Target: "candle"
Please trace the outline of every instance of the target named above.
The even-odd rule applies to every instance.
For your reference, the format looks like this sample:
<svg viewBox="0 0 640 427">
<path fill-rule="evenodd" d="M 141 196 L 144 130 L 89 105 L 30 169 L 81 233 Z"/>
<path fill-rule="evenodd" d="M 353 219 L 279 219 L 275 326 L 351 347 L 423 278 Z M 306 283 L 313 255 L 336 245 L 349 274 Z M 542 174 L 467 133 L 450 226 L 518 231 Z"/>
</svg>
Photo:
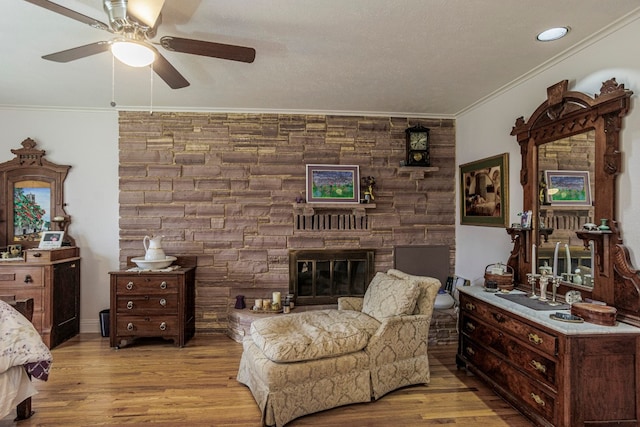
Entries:
<svg viewBox="0 0 640 427">
<path fill-rule="evenodd" d="M 536 274 L 536 244 L 533 244 L 532 247 L 532 269 L 531 273 L 534 274 Z"/>
<path fill-rule="evenodd" d="M 281 304 L 281 293 L 279 292 L 273 292 L 272 296 L 272 300 L 273 304 L 277 304 L 279 307 Z"/>
<path fill-rule="evenodd" d="M 553 270 L 552 272 L 554 277 L 558 276 L 557 275 L 558 254 L 560 243 L 560 242 L 557 242 L 555 247 L 553 265 Z"/>
<path fill-rule="evenodd" d="M 569 245 L 565 244 L 566 267 L 566 272 L 568 276 L 568 280 L 572 272 L 571 256 L 570 254 Z"/>
</svg>

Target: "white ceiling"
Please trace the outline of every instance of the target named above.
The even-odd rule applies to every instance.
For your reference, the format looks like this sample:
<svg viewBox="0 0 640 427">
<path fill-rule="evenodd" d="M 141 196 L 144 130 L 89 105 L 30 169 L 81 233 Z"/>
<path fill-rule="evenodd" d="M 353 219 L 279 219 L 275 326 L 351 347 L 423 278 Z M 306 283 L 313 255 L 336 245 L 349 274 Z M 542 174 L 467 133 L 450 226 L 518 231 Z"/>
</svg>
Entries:
<svg viewBox="0 0 640 427">
<path fill-rule="evenodd" d="M 184 111 L 262 111 L 319 112 L 452 117 L 546 62 L 640 14 L 639 0 L 408 0 L 166 0 L 157 38 L 166 35 L 254 47 L 257 52 L 255 62 L 250 64 L 159 50 L 192 83 L 188 88 L 173 90 L 147 68 L 131 69 L 117 62 L 112 74 L 112 58 L 108 52 L 67 63 L 57 63 L 40 59 L 43 55 L 102 40 L 110 40 L 113 35 L 21 0 L 2 0 L 4 13 L 0 14 L 0 58 L 0 106 L 76 109 L 112 109 L 110 103 L 114 98 L 118 109 L 144 109 Z M 59 0 L 55 2 L 106 23 L 101 0 Z M 569 25 L 572 30 L 564 39 L 551 43 L 536 43 L 535 34 L 549 26 Z"/>
</svg>

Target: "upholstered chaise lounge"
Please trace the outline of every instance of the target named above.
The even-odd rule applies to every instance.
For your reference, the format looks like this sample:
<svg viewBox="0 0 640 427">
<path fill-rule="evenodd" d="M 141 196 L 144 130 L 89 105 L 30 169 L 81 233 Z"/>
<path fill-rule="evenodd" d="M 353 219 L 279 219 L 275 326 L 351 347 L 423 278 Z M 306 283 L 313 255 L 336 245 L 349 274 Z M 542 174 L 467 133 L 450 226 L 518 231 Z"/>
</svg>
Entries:
<svg viewBox="0 0 640 427">
<path fill-rule="evenodd" d="M 248 386 L 262 412 L 262 420 L 265 425 L 280 427 L 297 417 L 347 404 L 372 401 L 397 388 L 415 384 L 426 384 L 431 379 L 427 352 L 428 335 L 435 299 L 441 284 L 438 279 L 411 275 L 397 270 L 390 270 L 386 273 L 376 273 L 363 298 L 349 297 L 339 299 L 338 309 L 318 310 L 259 319 L 251 324 L 251 333 L 243 340 L 243 352 L 237 377 L 238 381 Z"/>
</svg>

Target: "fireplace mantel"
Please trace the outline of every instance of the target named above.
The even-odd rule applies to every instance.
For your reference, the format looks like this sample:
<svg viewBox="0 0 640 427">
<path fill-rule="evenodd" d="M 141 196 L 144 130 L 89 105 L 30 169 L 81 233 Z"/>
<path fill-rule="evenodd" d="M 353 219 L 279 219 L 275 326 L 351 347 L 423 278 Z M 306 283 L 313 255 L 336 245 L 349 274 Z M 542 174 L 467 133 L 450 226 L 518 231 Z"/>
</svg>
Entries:
<svg viewBox="0 0 640 427">
<path fill-rule="evenodd" d="M 373 209 L 377 206 L 372 203 L 362 203 L 358 204 L 352 203 L 293 203 L 295 232 L 315 232 L 319 231 L 326 232 L 337 231 L 342 232 L 347 231 L 354 232 L 368 232 L 369 228 L 369 222 L 367 214 L 367 209 Z"/>
</svg>

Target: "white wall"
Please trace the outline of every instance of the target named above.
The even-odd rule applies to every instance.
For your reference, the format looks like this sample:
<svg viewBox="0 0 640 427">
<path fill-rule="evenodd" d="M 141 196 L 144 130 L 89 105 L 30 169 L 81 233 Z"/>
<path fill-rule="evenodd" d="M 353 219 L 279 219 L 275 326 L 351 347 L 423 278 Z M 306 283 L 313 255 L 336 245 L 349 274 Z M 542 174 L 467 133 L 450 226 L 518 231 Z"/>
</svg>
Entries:
<svg viewBox="0 0 640 427">
<path fill-rule="evenodd" d="M 81 254 L 81 332 L 99 332 L 99 311 L 109 307 L 109 271 L 117 270 L 119 253 L 118 236 L 119 232 L 118 221 L 118 112 L 65 112 L 17 110 L 0 110 L 0 126 L 3 136 L 0 146 L 0 162 L 8 161 L 15 157 L 9 150 L 22 147 L 20 142 L 29 137 L 36 141 L 38 148 L 46 151 L 46 158 L 52 162 L 71 166 L 64 187 L 67 214 L 71 216 L 72 221 L 68 231 L 75 238 Z"/>
<path fill-rule="evenodd" d="M 512 87 L 507 91 L 461 115 L 457 119 L 456 161 L 458 165 L 502 153 L 508 152 L 510 157 L 509 190 L 509 223 L 518 221 L 517 213 L 522 211 L 523 194 L 519 179 L 521 160 L 519 148 L 515 138 L 510 133 L 517 117 L 523 116 L 527 121 L 533 112 L 546 98 L 546 88 L 564 79 L 569 79 L 569 90 L 581 91 L 590 94 L 599 93 L 602 82 L 613 77 L 626 88 L 634 91 L 630 113 L 626 116 L 621 134 L 622 171 L 618 177 L 618 220 L 621 226 L 623 242 L 630 247 L 631 257 L 636 268 L 640 267 L 640 218 L 637 214 L 640 210 L 640 197 L 634 197 L 640 187 L 640 106 L 634 104 L 640 92 L 640 59 L 637 42 L 640 38 L 640 18 L 633 21 L 552 64 Z M 507 262 L 512 246 L 509 237 L 503 228 L 494 228 L 458 225 L 456 231 L 456 274 L 478 284 L 482 282 L 486 265 L 500 261 Z M 460 201 L 458 196 L 457 211 L 459 217 Z"/>
</svg>

